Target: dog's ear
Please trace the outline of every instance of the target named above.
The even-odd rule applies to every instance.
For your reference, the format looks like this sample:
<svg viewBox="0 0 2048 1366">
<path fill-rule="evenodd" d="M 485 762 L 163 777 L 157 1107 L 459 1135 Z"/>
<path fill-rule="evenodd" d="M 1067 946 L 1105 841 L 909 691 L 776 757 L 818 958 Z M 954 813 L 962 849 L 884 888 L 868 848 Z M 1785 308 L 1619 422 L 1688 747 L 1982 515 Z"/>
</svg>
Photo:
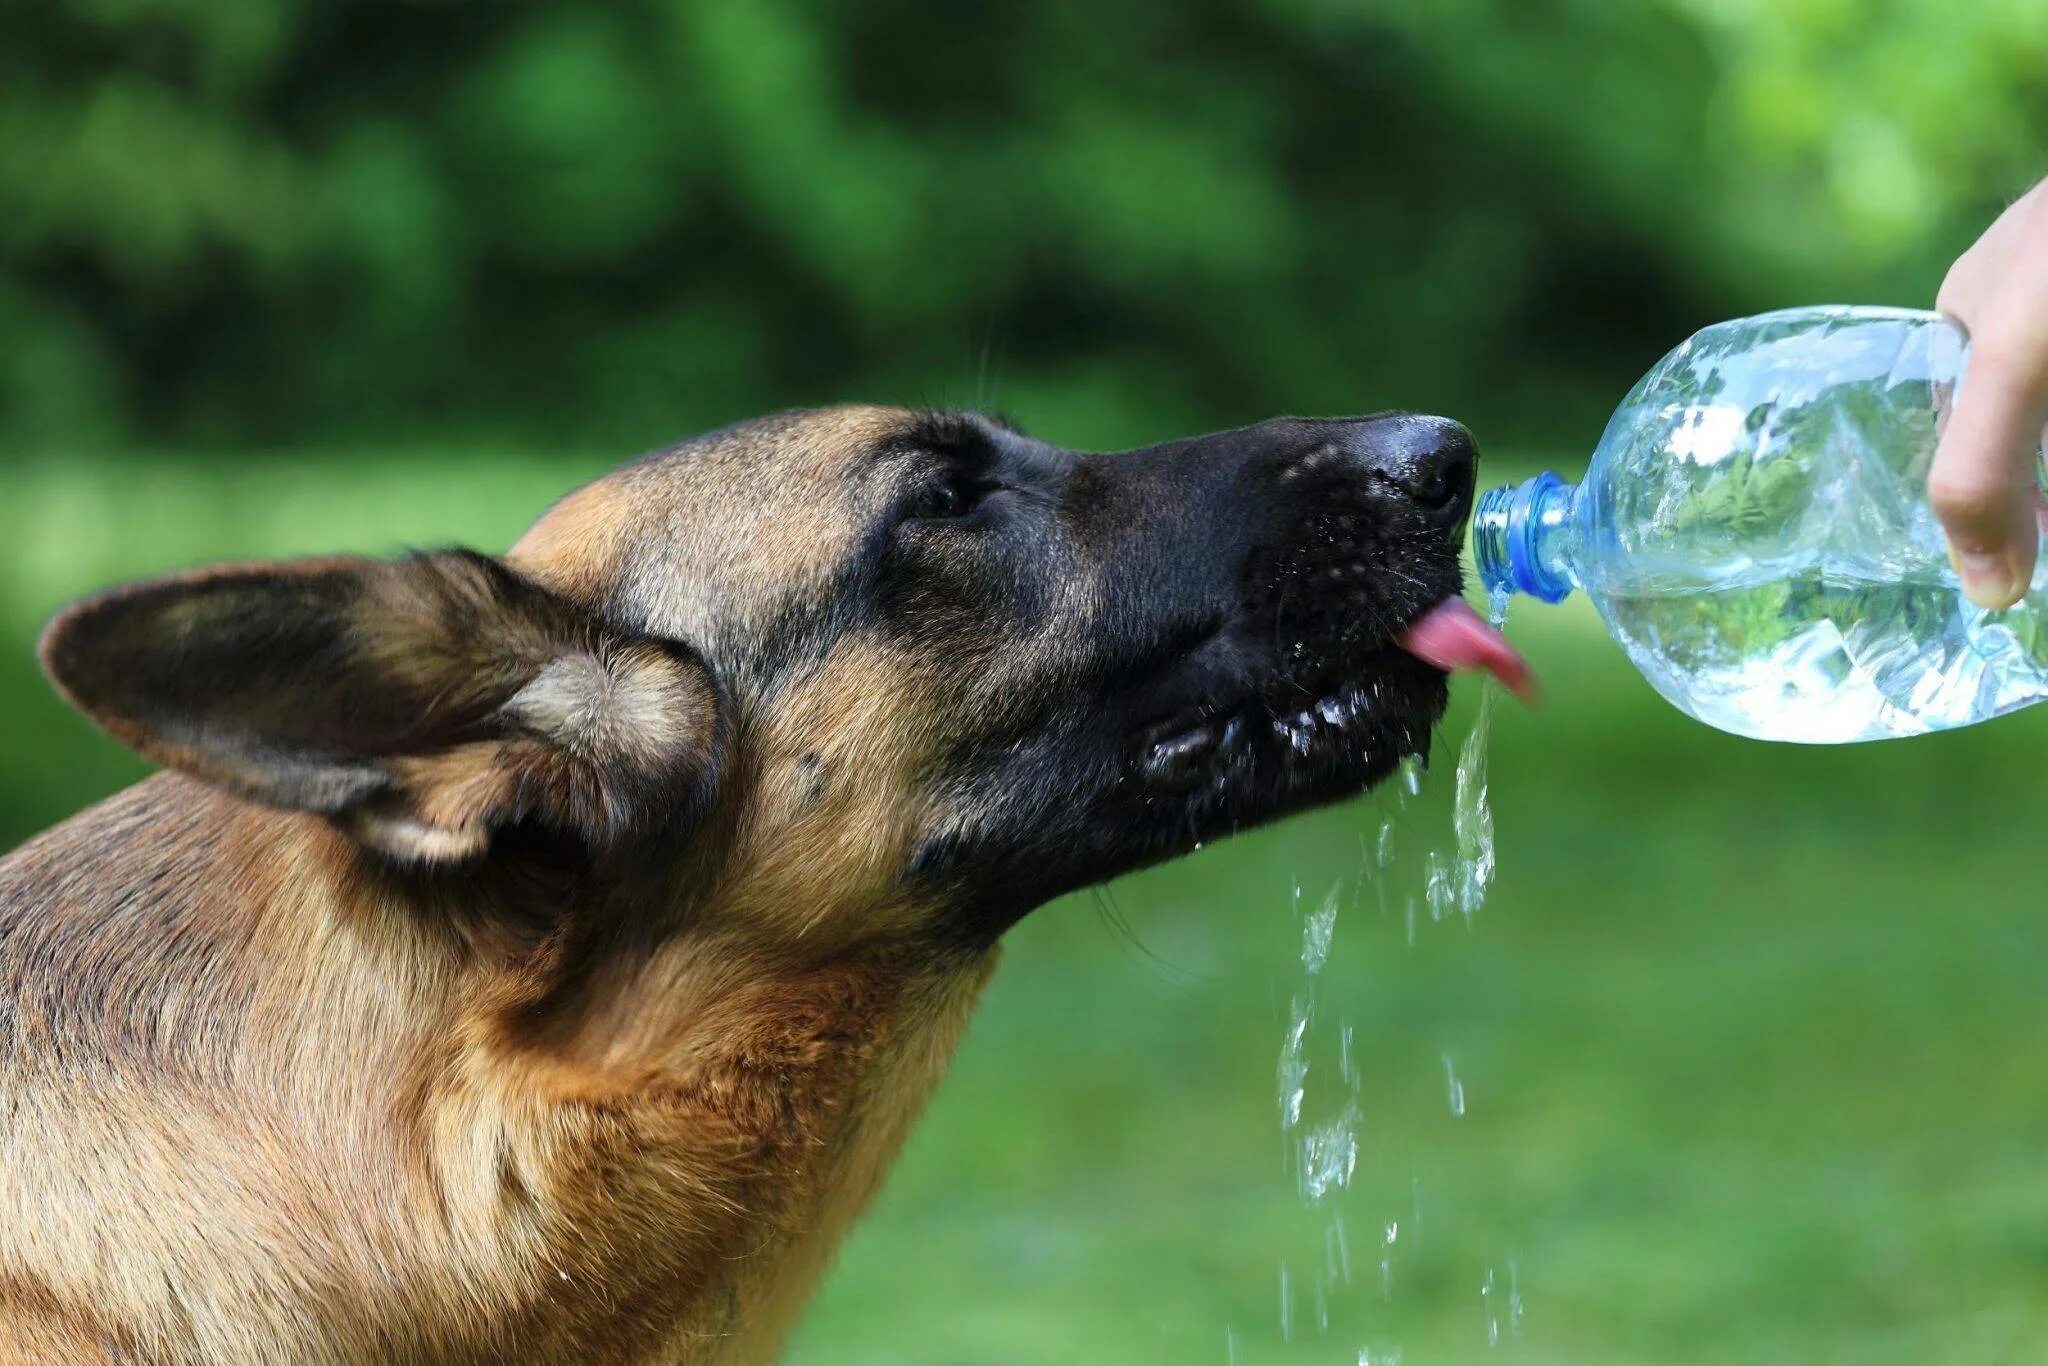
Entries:
<svg viewBox="0 0 2048 1366">
<path fill-rule="evenodd" d="M 329 815 L 363 843 L 409 862 L 448 863 L 480 854 L 497 828 L 532 820 L 603 850 L 658 820 L 686 819 L 708 799 L 717 764 L 719 703 L 713 678 L 696 652 L 674 642 L 622 634 L 488 557 L 455 550 L 392 562 L 350 558 L 226 567 L 127 586 L 66 608 L 47 627 L 40 646 L 45 668 L 61 692 L 98 725 L 154 761 L 183 770 L 259 803 Z"/>
</svg>

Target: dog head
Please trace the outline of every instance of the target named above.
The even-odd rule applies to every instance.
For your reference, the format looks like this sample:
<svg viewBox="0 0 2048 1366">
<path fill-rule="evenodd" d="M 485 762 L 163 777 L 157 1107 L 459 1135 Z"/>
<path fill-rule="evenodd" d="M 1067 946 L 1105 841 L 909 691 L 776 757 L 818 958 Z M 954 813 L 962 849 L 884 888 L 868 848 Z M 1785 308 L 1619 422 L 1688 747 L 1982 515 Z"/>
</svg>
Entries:
<svg viewBox="0 0 2048 1366">
<path fill-rule="evenodd" d="M 984 945 L 1040 901 L 1287 813 L 1363 790 L 1425 745 L 1447 697 L 1444 674 L 1396 645 L 1403 631 L 1460 589 L 1456 542 L 1473 487 L 1475 451 L 1457 424 L 1413 415 L 1275 422 L 1111 456 L 1066 451 L 980 415 L 851 408 L 783 414 L 722 429 L 630 464 L 558 502 L 502 560 L 454 551 L 394 562 L 342 559 L 206 571 L 119 590 L 66 609 L 45 633 L 43 658 L 58 687 L 100 725 L 149 756 L 255 800 L 332 820 L 374 858 L 433 873 L 521 855 L 518 832 L 545 831 L 598 869 L 658 870 L 723 890 L 715 911 L 736 927 L 823 945 L 904 932 Z"/>
</svg>

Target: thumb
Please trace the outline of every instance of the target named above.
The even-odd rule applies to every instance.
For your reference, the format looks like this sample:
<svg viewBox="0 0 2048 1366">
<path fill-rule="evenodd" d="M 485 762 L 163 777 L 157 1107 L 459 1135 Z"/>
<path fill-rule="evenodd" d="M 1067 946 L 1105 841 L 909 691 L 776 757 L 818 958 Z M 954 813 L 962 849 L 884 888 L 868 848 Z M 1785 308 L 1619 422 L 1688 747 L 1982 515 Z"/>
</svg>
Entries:
<svg viewBox="0 0 2048 1366">
<path fill-rule="evenodd" d="M 1965 594 L 1980 607 L 1999 609 L 2011 606 L 2027 593 L 2041 536 L 2036 524 L 2036 442 L 2048 413 L 2043 411 L 2036 377 L 2025 367 L 2011 368 L 1993 353 L 1974 355 L 1928 475 L 1928 498 L 1946 533 Z"/>
</svg>

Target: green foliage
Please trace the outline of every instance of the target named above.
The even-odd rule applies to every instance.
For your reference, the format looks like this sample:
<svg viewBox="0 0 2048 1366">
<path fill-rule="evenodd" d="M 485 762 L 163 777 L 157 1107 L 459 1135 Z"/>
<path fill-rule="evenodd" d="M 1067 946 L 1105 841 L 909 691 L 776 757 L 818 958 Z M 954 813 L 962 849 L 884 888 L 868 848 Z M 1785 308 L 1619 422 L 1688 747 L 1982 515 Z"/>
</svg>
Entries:
<svg viewBox="0 0 2048 1366">
<path fill-rule="evenodd" d="M 53 450 L 106 439 L 299 443 L 430 431 L 632 444 L 780 404 L 858 397 L 1009 404 L 1075 441 L 1119 441 L 1281 411 L 1409 406 L 1460 413 L 1491 434 L 1582 442 L 1599 413 L 1661 347 L 1712 317 L 1824 296 L 1927 300 L 1948 257 L 2044 164 L 2038 137 L 2048 110 L 2048 11 L 2031 1 L 1581 0 L 1204 0 L 1184 5 L 919 6 L 895 0 L 626 0 L 619 4 L 335 6 L 275 0 L 92 0 L 9 10 L 0 26 L 0 435 Z"/>
<path fill-rule="evenodd" d="M 1795 449 L 1777 449 L 1760 459 L 1754 449 L 1740 449 L 1718 460 L 1675 466 L 1688 490 L 1681 498 L 1675 491 L 1669 496 L 1672 509 L 1667 519 L 1671 535 L 1680 542 L 1697 534 L 1715 541 L 1757 542 L 1806 520 L 1813 495 L 1816 463 L 1806 459 Z M 1816 440 L 1826 436 L 1824 431 L 1813 435 Z"/>
</svg>

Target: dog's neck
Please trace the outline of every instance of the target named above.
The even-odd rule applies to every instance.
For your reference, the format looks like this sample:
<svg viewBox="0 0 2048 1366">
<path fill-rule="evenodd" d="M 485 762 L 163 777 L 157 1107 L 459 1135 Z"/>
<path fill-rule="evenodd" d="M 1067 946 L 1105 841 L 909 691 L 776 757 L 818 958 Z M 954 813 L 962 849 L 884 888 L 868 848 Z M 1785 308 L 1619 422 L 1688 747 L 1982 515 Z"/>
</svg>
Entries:
<svg viewBox="0 0 2048 1366">
<path fill-rule="evenodd" d="M 795 944 L 747 932 L 760 910 L 734 917 L 732 903 L 759 895 L 741 874 L 686 855 L 674 864 L 684 875 L 599 872 L 566 892 L 575 904 L 509 975 L 489 968 L 473 996 L 483 1010 L 468 1070 L 529 1118 L 538 1178 L 526 1186 L 551 1190 L 570 1239 L 547 1252 L 550 1265 L 608 1309 L 624 1353 L 652 1346 L 654 1359 L 741 1363 L 771 1360 L 841 1239 L 874 1194 L 946 1068 L 996 957 L 906 937 Z M 561 1286 L 550 1285 L 534 1330 L 545 1337 L 560 1320 Z M 524 878 L 516 894 L 529 900 L 545 879 Z M 844 921 L 806 905 L 793 918 Z M 646 1344 L 628 1340 L 639 1320 L 654 1330 Z"/>
<path fill-rule="evenodd" d="M 233 1359 L 256 1341 L 298 1344 L 305 1359 L 497 1359 L 752 1362 L 771 1359 L 839 1239 L 874 1192 L 944 1070 L 995 957 L 945 958 L 903 943 L 852 945 L 801 955 L 719 932 L 716 906 L 694 906 L 674 933 L 603 955 L 602 917 L 634 911 L 578 885 L 573 910 L 554 927 L 492 911 L 488 881 L 408 900 L 407 884 L 372 872 L 318 819 L 260 811 L 168 775 L 147 782 L 8 858 L 0 925 L 18 951 L 0 983 L 25 1029 L 0 1054 L 0 1084 L 23 1099 L 13 1140 L 30 1183 L 23 1229 L 62 1227 L 66 1208 L 106 1208 L 112 1222 L 69 1262 L 0 1236 L 0 1282 L 25 1269 L 53 1302 L 93 1306 L 92 1333 L 105 1342 L 198 1344 L 199 1355 Z M 130 966 L 119 1018 L 51 965 L 104 957 Z M 126 1254 L 178 1277 L 101 1283 Z M 245 1211 L 229 1226 L 192 1229 L 175 1212 L 190 1207 Z M 304 1249 L 322 1292 L 307 1299 L 305 1271 L 266 1250 L 282 1239 Z M 175 1131 L 185 1163 L 138 1140 Z M 164 1170 L 178 1170 L 182 1205 L 160 1187 Z M 89 858 L 97 870 L 89 892 L 71 881 Z M 83 1150 L 106 1155 L 88 1172 L 69 1156 Z M 278 1269 L 277 1285 L 243 1279 L 262 1266 Z M 116 1084 L 138 1072 L 158 1078 L 152 1089 Z M 147 898 L 150 924 L 122 919 Z"/>
<path fill-rule="evenodd" d="M 566 1125 L 579 1134 L 578 1177 L 559 1197 L 575 1240 L 559 1254 L 583 1260 L 582 1281 L 616 1304 L 636 1282 L 652 1316 L 668 1320 L 663 1358 L 739 1363 L 770 1360 L 844 1234 L 877 1190 L 917 1116 L 940 1080 L 994 960 L 990 954 L 966 972 L 892 954 L 856 954 L 808 966 L 774 963 L 739 945 L 693 945 L 654 955 L 569 1042 L 528 1055 L 513 1049 L 490 1070 L 520 1076 L 536 1102 L 537 1128 Z M 614 1146 L 612 1124 L 627 1123 L 631 1141 Z M 663 1246 L 652 1255 L 644 1242 L 655 1230 Z"/>
</svg>

